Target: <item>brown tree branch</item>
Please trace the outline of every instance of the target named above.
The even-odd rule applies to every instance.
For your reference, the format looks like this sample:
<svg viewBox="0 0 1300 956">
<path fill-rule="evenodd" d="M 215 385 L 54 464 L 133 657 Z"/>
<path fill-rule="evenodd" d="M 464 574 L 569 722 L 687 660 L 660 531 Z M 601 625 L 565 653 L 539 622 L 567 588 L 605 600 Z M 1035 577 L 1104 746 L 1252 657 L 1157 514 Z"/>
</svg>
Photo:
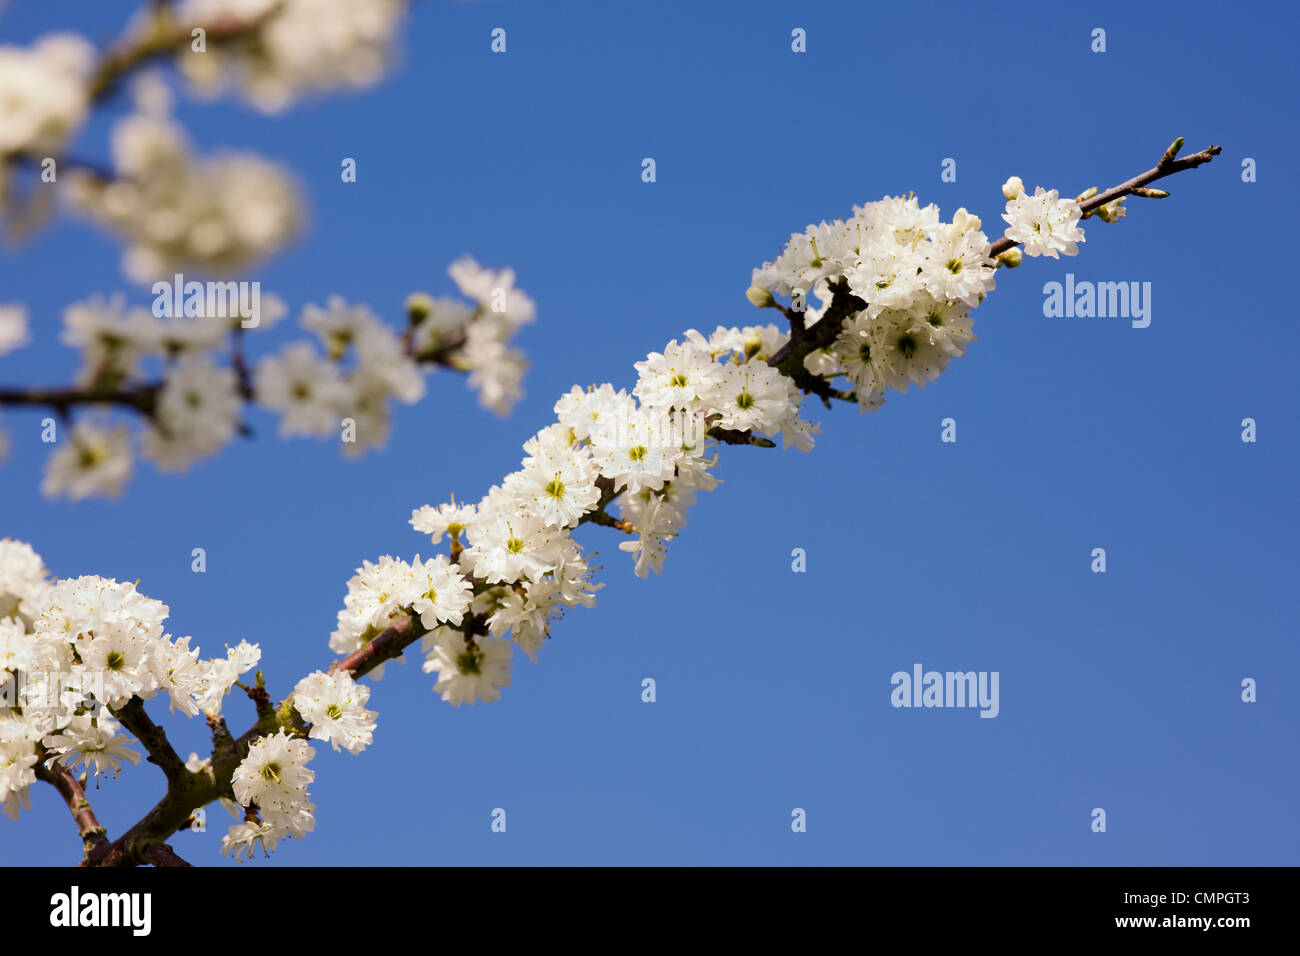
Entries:
<svg viewBox="0 0 1300 956">
<path fill-rule="evenodd" d="M 60 767 L 50 768 L 45 766 L 46 755 L 42 752 L 35 768 L 36 777 L 54 786 L 66 803 L 77 825 L 79 835 L 83 842 L 83 858 L 88 858 L 92 853 L 108 845 L 106 830 L 99 822 L 80 784 L 72 774 Z"/>
<path fill-rule="evenodd" d="M 156 867 L 191 867 L 192 865 L 177 855 L 168 844 L 161 843 L 151 843 L 143 850 L 144 859 Z"/>
<path fill-rule="evenodd" d="M 1163 155 L 1157 165 L 1125 182 L 1080 203 L 1080 208 L 1086 215 L 1111 202 L 1132 194 L 1151 183 L 1185 170 L 1192 169 L 1210 162 L 1221 153 L 1221 146 L 1212 145 L 1199 152 L 1180 159 L 1175 158 L 1182 145 L 1181 136 Z M 989 255 L 994 257 L 1014 247 L 1016 243 L 1004 236 L 991 245 Z"/>
<path fill-rule="evenodd" d="M 170 785 L 191 775 L 172 746 L 163 728 L 153 722 L 145 710 L 143 701 L 133 696 L 126 704 L 110 710 L 114 717 L 136 737 L 145 748 L 149 761 L 160 767 L 164 773 Z"/>
</svg>

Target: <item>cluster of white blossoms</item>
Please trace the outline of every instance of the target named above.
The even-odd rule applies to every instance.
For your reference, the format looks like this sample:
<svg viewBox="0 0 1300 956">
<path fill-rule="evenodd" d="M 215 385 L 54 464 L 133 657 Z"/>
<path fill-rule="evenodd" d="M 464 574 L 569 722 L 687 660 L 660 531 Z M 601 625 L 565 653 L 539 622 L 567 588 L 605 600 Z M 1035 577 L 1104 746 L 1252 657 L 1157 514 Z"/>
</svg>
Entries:
<svg viewBox="0 0 1300 956">
<path fill-rule="evenodd" d="M 775 306 L 773 293 L 794 296 L 789 313 L 802 312 L 801 341 L 773 325 L 688 332 L 635 365 L 639 379 L 630 394 L 609 384 L 573 389 L 555 404 L 556 421 L 525 442 L 522 466 L 477 502 L 420 507 L 410 521 L 436 545 L 449 536 L 451 556 L 408 562 L 388 555 L 362 566 L 350 581 L 330 647 L 338 654 L 356 654 L 405 615 L 420 619 L 426 672 L 437 672 L 436 692 L 454 705 L 495 700 L 510 682 L 514 643 L 534 660 L 554 621 L 569 606 L 592 606 L 599 587 L 572 532 L 585 521 L 612 526 L 630 535 L 619 547 L 631 554 L 638 577 L 661 571 L 668 545 L 685 526 L 698 492 L 716 487 L 709 440 L 773 444 L 756 436 L 781 436 L 784 445 L 808 451 L 819 428 L 800 416 L 805 393 L 855 398 L 863 411 L 877 409 L 887 388 L 900 392 L 931 381 L 974 340 L 970 313 L 994 287 L 995 262 L 979 219 L 960 208 L 949 223 L 940 220 L 937 206 L 921 207 L 914 198 L 887 198 L 855 208 L 851 220 L 817 224 L 793 236 L 778 258 L 755 270 L 749 297 L 756 306 Z M 1057 200 L 1016 211 L 1017 222 L 1037 223 L 1040 236 L 1063 215 L 1078 217 L 1078 205 Z M 826 345 L 792 352 L 802 366 L 800 384 L 772 364 L 809 336 Z M 841 375 L 853 381 L 853 395 L 834 391 L 832 381 Z M 803 296 L 811 291 L 824 305 L 805 310 Z M 1073 232 L 1057 225 L 1054 236 L 1073 238 Z M 619 518 L 604 510 L 617 502 Z M 818 322 L 838 323 L 824 333 Z"/>
<path fill-rule="evenodd" d="M 40 557 L 27 543 L 0 538 L 0 804 L 12 819 L 30 805 L 29 788 L 36 780 L 38 767 L 117 777 L 123 763 L 138 764 L 142 756 L 130 746 L 139 743 L 123 730 L 121 709 L 134 700 L 167 699 L 170 710 L 189 716 L 220 717 L 225 697 L 240 678 L 260 662 L 260 647 L 244 641 L 218 658 L 202 659 L 187 637 L 175 638 L 163 631 L 169 608 L 138 592 L 135 585 L 93 575 L 52 581 Z M 221 798 L 229 810 L 245 809 L 244 818 L 222 841 L 222 851 L 246 858 L 259 843 L 267 852 L 284 836 L 300 837 L 314 828 L 314 810 L 306 789 L 314 774 L 304 767 L 314 754 L 309 743 L 281 730 L 257 738 L 231 778 L 235 801 Z M 318 671 L 300 680 L 290 698 L 310 737 L 357 754 L 372 742 L 377 715 L 366 707 L 370 688 L 355 683 L 346 671 L 333 674 Z M 192 755 L 185 768 L 197 773 L 210 763 Z"/>
<path fill-rule="evenodd" d="M 994 286 L 995 261 L 977 218 L 960 209 L 950 224 L 939 221 L 937 208 L 889 197 L 855 209 L 852 220 L 811 226 L 755 272 L 749 298 L 757 306 L 777 306 L 774 293 L 792 295 L 790 334 L 773 325 L 688 332 L 634 365 L 639 376 L 630 393 L 609 384 L 572 389 L 554 404 L 555 420 L 524 443 L 522 465 L 474 504 L 454 502 L 414 509 L 410 523 L 436 546 L 449 538 L 449 555 L 365 561 L 350 581 L 329 646 L 346 659 L 300 680 L 283 708 L 260 715 L 279 729 L 259 735 L 233 772 L 228 809 L 245 814 L 221 842 L 239 860 L 315 828 L 309 737 L 354 754 L 372 744 L 377 717 L 352 672 L 382 675 L 382 659 L 400 655 L 402 645 L 369 654 L 391 627 L 423 637 L 424 672 L 437 674 L 434 690 L 453 705 L 497 700 L 509 684 L 515 644 L 535 662 L 555 620 L 569 607 L 593 607 L 600 586 L 574 533 L 585 522 L 623 531 L 638 577 L 662 570 L 668 544 L 683 530 L 698 492 L 715 489 L 716 442 L 810 448 L 819 429 L 800 414 L 805 396 L 854 398 L 864 410 L 880 406 L 883 391 L 928 383 L 973 340 L 969 313 Z M 219 714 L 222 698 L 261 655 L 247 642 L 212 661 L 162 631 L 169 609 L 125 584 L 93 576 L 51 582 L 38 556 L 24 543 L 0 540 L 0 688 L 10 695 L 0 709 L 0 799 L 15 816 L 41 763 L 117 774 L 122 760 L 139 762 L 120 729 L 127 703 L 164 694 L 185 714 Z M 479 326 L 499 341 L 533 316 L 532 302 L 513 288 L 513 273 L 491 273 L 467 258 L 451 266 L 451 275 L 473 306 L 416 295 L 407 302 L 411 329 L 402 344 L 367 312 L 338 301 L 305 310 L 302 323 L 321 337 L 325 358 L 296 345 L 257 367 L 254 390 L 263 403 L 282 412 L 285 434 L 314 434 L 330 428 L 347 378 L 332 364 L 353 350 L 382 395 L 413 396 L 422 385 L 409 357 L 468 347 Z M 86 353 L 85 380 L 103 387 L 135 373 L 139 361 L 161 347 L 171 367 L 197 369 L 210 333 L 160 331 L 144 316 L 118 310 L 110 321 L 78 314 L 68 335 Z M 1079 203 L 1025 195 L 1008 181 L 1008 237 L 1032 244 L 1039 255 L 1077 252 Z M 156 399 L 168 415 L 209 404 L 225 415 L 216 387 L 172 401 L 164 384 Z M 823 300 L 820 309 L 803 309 L 806 289 Z M 832 388 L 841 375 L 854 382 L 855 395 Z M 211 765 L 194 755 L 186 765 L 192 773 Z M 1123 215 L 1118 203 L 1107 206 L 1107 222 Z M 190 431 L 214 431 L 212 422 L 192 424 Z"/>
<path fill-rule="evenodd" d="M 749 297 L 757 305 L 772 304 L 772 294 L 793 296 L 792 308 L 803 309 L 808 292 L 818 297 L 824 306 L 804 310 L 806 327 L 813 328 L 824 316 L 837 288 L 846 289 L 863 304 L 845 320 L 833 342 L 809 354 L 804 361 L 807 372 L 830 380 L 841 374 L 852 380 L 857 400 L 863 412 L 880 408 L 887 388 L 906 393 L 910 384 L 924 385 L 937 377 L 975 339 L 969 314 L 995 286 L 996 263 L 989 255 L 990 244 L 978 218 L 959 208 L 951 223 L 941 221 L 936 205 L 921 207 L 915 198 L 888 197 L 854 208 L 851 218 L 809 226 L 802 234 L 794 234 L 779 257 L 754 270 Z"/>
<path fill-rule="evenodd" d="M 108 418 L 107 407 L 132 407 L 145 417 L 139 452 L 162 471 L 177 472 L 216 454 L 239 433 L 245 404 L 251 401 L 279 415 L 279 435 L 337 438 L 344 453 L 354 457 L 388 442 L 393 401 L 412 405 L 425 395 L 424 373 L 440 364 L 465 371 L 482 404 L 504 415 L 519 397 L 526 362 L 522 353 L 508 344 L 521 325 L 534 319 L 535 303 L 514 285 L 514 272 L 487 270 L 466 256 L 448 269 L 469 302 L 417 293 L 407 301 L 410 330 L 403 336 L 364 306 L 331 296 L 324 307 L 307 304 L 299 321 L 318 341 L 299 340 L 250 364 L 242 355 L 244 331 L 265 332 L 287 313 L 286 305 L 274 295 L 261 296 L 255 330 L 243 329 L 244 318 L 205 317 L 204 287 L 196 283 L 180 305 L 184 315 L 158 315 L 174 303 L 166 282 L 153 308 L 127 305 L 123 296 L 93 297 L 66 308 L 62 341 L 81 352 L 81 370 L 76 381 L 97 411 L 77 418 L 66 437 L 59 437 L 48 462 L 41 492 L 50 497 L 118 496 L 133 473 L 135 455 L 130 428 Z M 0 346 L 26 342 L 25 312 L 0 306 Z"/>
<path fill-rule="evenodd" d="M 305 94 L 371 85 L 381 78 L 392 55 L 393 39 L 403 20 L 407 0 L 185 0 L 176 7 L 171 20 L 189 27 L 204 27 L 209 35 L 204 51 L 196 51 L 192 44 L 176 55 L 178 68 L 200 94 L 215 95 L 234 85 L 253 106 L 267 112 L 280 112 Z M 221 42 L 220 33 L 224 26 L 257 23 L 258 27 L 231 43 Z"/>
<path fill-rule="evenodd" d="M 110 141 L 115 173 L 110 179 L 85 169 L 73 168 L 66 173 L 69 199 L 78 210 L 117 233 L 127 245 L 121 262 L 125 275 L 144 284 L 179 272 L 226 276 L 252 267 L 286 246 L 299 229 L 303 203 L 297 185 L 287 171 L 254 154 L 232 153 L 210 157 L 194 157 L 184 129 L 170 117 L 170 97 L 162 80 L 146 75 L 135 86 L 136 111 L 115 125 Z"/>
<path fill-rule="evenodd" d="M 134 699 L 166 698 L 170 709 L 189 716 L 220 715 L 225 696 L 237 680 L 261 660 L 258 646 L 244 641 L 218 658 L 202 659 L 187 637 L 176 638 L 163 631 L 169 608 L 137 591 L 135 585 L 92 575 L 52 581 L 41 559 L 27 543 L 0 538 L 0 803 L 13 819 L 29 803 L 28 788 L 35 780 L 37 765 L 116 776 L 123 761 L 135 764 L 141 759 L 113 713 Z"/>
<path fill-rule="evenodd" d="M 305 766 L 315 755 L 309 743 L 280 731 L 275 734 L 261 737 L 250 746 L 248 753 L 235 770 L 232 777 L 232 788 L 238 803 L 252 811 L 244 823 L 232 826 L 222 841 L 222 852 L 241 860 L 251 857 L 255 845 L 261 843 L 265 852 L 270 852 L 285 835 L 300 838 L 315 828 L 314 806 L 310 801 L 307 787 L 316 774 Z"/>
<path fill-rule="evenodd" d="M 94 58 L 94 49 L 87 41 L 74 34 L 59 33 L 46 36 L 29 48 L 0 46 L 0 156 L 19 153 L 46 154 L 58 149 L 84 121 L 88 108 L 86 83 Z"/>
<path fill-rule="evenodd" d="M 477 502 L 420 507 L 412 513 L 411 525 L 437 544 L 449 536 L 452 555 L 406 561 L 388 556 L 364 564 L 350 582 L 330 645 L 337 654 L 361 651 L 404 613 L 418 618 L 423 629 L 424 671 L 438 673 L 435 691 L 454 705 L 495 700 L 509 683 L 514 644 L 535 661 L 552 624 L 569 607 L 594 605 L 596 589 L 586 557 L 572 534 L 579 524 L 594 520 L 617 526 L 632 537 L 620 547 L 632 553 L 638 576 L 661 570 L 667 543 L 681 531 L 697 491 L 713 489 L 718 483 L 710 471 L 718 458 L 706 456 L 709 429 L 782 436 L 786 444 L 809 450 L 818 427 L 799 417 L 800 391 L 767 361 L 789 338 L 774 326 L 719 328 L 709 337 L 693 330 L 635 366 L 641 375 L 631 394 L 607 384 L 585 390 L 575 387 L 555 404 L 556 421 L 525 442 L 522 466 Z M 605 513 L 604 506 L 620 496 L 621 519 Z"/>
</svg>

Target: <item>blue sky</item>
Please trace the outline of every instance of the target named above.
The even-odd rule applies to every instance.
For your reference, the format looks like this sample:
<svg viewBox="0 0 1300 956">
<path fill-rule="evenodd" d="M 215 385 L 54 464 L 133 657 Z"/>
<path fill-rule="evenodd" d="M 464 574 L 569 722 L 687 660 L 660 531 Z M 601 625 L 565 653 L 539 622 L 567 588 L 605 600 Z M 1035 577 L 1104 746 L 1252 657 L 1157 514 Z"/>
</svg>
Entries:
<svg viewBox="0 0 1300 956">
<path fill-rule="evenodd" d="M 259 642 L 274 695 L 332 659 L 326 643 L 349 576 L 363 558 L 430 551 L 406 523 L 413 506 L 479 495 L 519 463 L 519 444 L 551 420 L 553 399 L 576 383 L 634 384 L 632 363 L 687 329 L 766 321 L 743 298 L 751 271 L 808 222 L 847 214 L 853 204 L 911 190 L 949 215 L 963 205 L 1000 232 L 1001 184 L 1010 174 L 1069 194 L 1119 182 L 1151 166 L 1172 138 L 1225 147 L 1214 164 L 1170 179 L 1168 201 L 1135 201 L 1119 226 L 1090 221 L 1078 259 L 1026 260 L 975 313 L 978 342 L 932 386 L 893 397 L 877 415 L 812 408 L 824 431 L 814 452 L 725 448 L 718 491 L 702 497 L 658 578 L 639 580 L 608 529 L 584 529 L 606 583 L 595 609 L 570 612 L 534 665 L 520 655 L 501 702 L 455 709 L 439 700 L 416 659 L 387 673 L 371 699 L 380 716 L 375 745 L 358 757 L 317 750 L 317 832 L 251 864 L 1295 864 L 1300 855 L 1296 625 L 1297 349 L 1287 291 L 1272 284 L 1295 271 L 1286 218 L 1296 210 L 1294 9 L 1285 4 L 1005 4 L 989 7 L 830 3 L 429 2 L 415 5 L 398 67 L 380 86 L 266 118 L 231 103 L 184 103 L 179 113 L 202 148 L 251 148 L 293 166 L 310 197 L 311 227 L 298 243 L 251 275 L 297 307 L 338 292 L 396 321 L 409 291 L 450 292 L 445 266 L 462 253 L 514 269 L 539 311 L 520 341 L 532 360 L 525 403 L 506 421 L 479 410 L 458 376 L 435 374 L 422 404 L 399 410 L 390 447 L 350 464 L 329 444 L 275 441 L 273 418 L 255 412 L 256 437 L 176 478 L 143 467 L 120 502 L 52 503 L 39 497 L 39 413 L 4 412 L 13 454 L 0 471 L 0 534 L 31 541 L 55 572 L 135 579 L 209 655 L 243 638 Z M 0 259 L 0 297 L 32 307 L 36 343 L 0 361 L 2 383 L 68 381 L 77 359 L 56 343 L 62 307 L 91 293 L 126 289 L 115 243 L 81 223 L 63 221 Z M 1000 672 L 1000 713 L 890 707 L 891 673 L 926 668 Z M 1152 282 L 1152 323 L 1043 317 L 1043 283 L 1076 279 Z M 74 863 L 80 850 L 66 810 L 46 787 L 18 825 L 0 819 L 0 860 Z M 0 42 L 24 43 L 49 29 L 75 27 L 103 42 L 120 27 L 118 4 L 13 2 L 0 11 Z M 162 795 L 162 773 L 145 764 L 89 794 L 115 836 Z M 178 833 L 172 846 L 195 863 L 215 865 L 226 815 L 212 806 L 207 834 Z M 78 154 L 103 157 L 107 122 L 127 107 L 121 98 L 77 140 Z M 182 754 L 205 744 L 203 725 L 177 718 L 166 724 Z M 233 728 L 251 723 L 251 706 L 232 697 L 225 710 Z M 491 28 L 507 29 L 508 53 L 489 53 Z M 340 183 L 342 157 L 358 159 L 358 183 Z M 190 572 L 191 548 L 207 549 L 207 573 Z M 1244 677 L 1258 680 L 1258 703 L 1240 701 Z M 792 28 L 807 30 L 807 53 L 790 52 Z M 1089 571 L 1094 547 L 1107 549 L 1107 573 Z M 943 418 L 957 420 L 958 442 L 940 443 Z M 1106 808 L 1107 833 L 1090 831 L 1092 808 Z M 1242 418 L 1258 421 L 1258 442 L 1241 442 Z M 1094 27 L 1107 30 L 1107 52 L 1089 51 Z M 807 833 L 790 831 L 794 807 L 807 810 Z M 657 680 L 657 702 L 641 702 L 642 678 Z M 1244 157 L 1257 161 L 1258 183 L 1241 182 Z M 507 833 L 490 832 L 495 807 L 507 810 Z M 656 158 L 657 183 L 639 178 L 645 156 Z M 943 159 L 957 160 L 957 182 L 940 182 Z M 791 572 L 793 548 L 806 549 L 807 573 Z"/>
</svg>

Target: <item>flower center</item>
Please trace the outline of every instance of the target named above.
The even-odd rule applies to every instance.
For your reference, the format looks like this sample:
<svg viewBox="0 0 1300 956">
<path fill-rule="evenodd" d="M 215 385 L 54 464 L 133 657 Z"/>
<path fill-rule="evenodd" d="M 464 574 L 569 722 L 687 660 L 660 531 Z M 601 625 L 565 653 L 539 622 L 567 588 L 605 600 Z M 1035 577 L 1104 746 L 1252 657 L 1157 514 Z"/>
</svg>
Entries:
<svg viewBox="0 0 1300 956">
<path fill-rule="evenodd" d="M 897 348 L 904 358 L 910 359 L 917 352 L 917 341 L 910 335 L 903 335 L 898 339 Z"/>
<path fill-rule="evenodd" d="M 473 675 L 477 676 L 481 674 L 480 661 L 479 656 L 471 649 L 467 649 L 457 657 L 456 662 L 459 672 L 464 675 Z"/>
<path fill-rule="evenodd" d="M 648 453 L 648 449 L 643 446 L 639 445 L 629 449 L 629 460 L 637 462 L 643 461 Z"/>
<path fill-rule="evenodd" d="M 264 779 L 272 782 L 279 783 L 281 770 L 280 766 L 274 762 L 270 762 L 262 767 L 261 775 Z"/>
</svg>

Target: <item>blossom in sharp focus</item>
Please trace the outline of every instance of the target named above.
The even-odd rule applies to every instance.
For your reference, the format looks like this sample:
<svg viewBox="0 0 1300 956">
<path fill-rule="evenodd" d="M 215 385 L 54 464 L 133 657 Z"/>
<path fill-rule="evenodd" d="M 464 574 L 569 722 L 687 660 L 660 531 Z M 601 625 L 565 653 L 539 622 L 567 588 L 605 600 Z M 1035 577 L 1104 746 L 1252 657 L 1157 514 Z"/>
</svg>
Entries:
<svg viewBox="0 0 1300 956">
<path fill-rule="evenodd" d="M 1060 198 L 1057 190 L 1046 191 L 1041 187 L 1037 187 L 1033 196 L 1022 195 L 1007 202 L 1006 211 L 1002 217 L 1009 225 L 1004 235 L 1014 242 L 1022 244 L 1025 255 L 1058 258 L 1062 253 L 1071 256 L 1078 254 L 1077 243 L 1085 241 L 1084 230 L 1078 226 L 1081 215 L 1079 204 L 1073 200 Z"/>
<path fill-rule="evenodd" d="M 345 671 L 333 674 L 317 671 L 299 681 L 294 690 L 293 704 L 302 719 L 311 725 L 308 737 L 331 743 L 335 750 L 344 749 L 353 754 L 357 754 L 372 742 L 376 723 L 376 713 L 365 707 L 370 695 L 370 688 L 354 682 L 350 674 Z"/>
</svg>

